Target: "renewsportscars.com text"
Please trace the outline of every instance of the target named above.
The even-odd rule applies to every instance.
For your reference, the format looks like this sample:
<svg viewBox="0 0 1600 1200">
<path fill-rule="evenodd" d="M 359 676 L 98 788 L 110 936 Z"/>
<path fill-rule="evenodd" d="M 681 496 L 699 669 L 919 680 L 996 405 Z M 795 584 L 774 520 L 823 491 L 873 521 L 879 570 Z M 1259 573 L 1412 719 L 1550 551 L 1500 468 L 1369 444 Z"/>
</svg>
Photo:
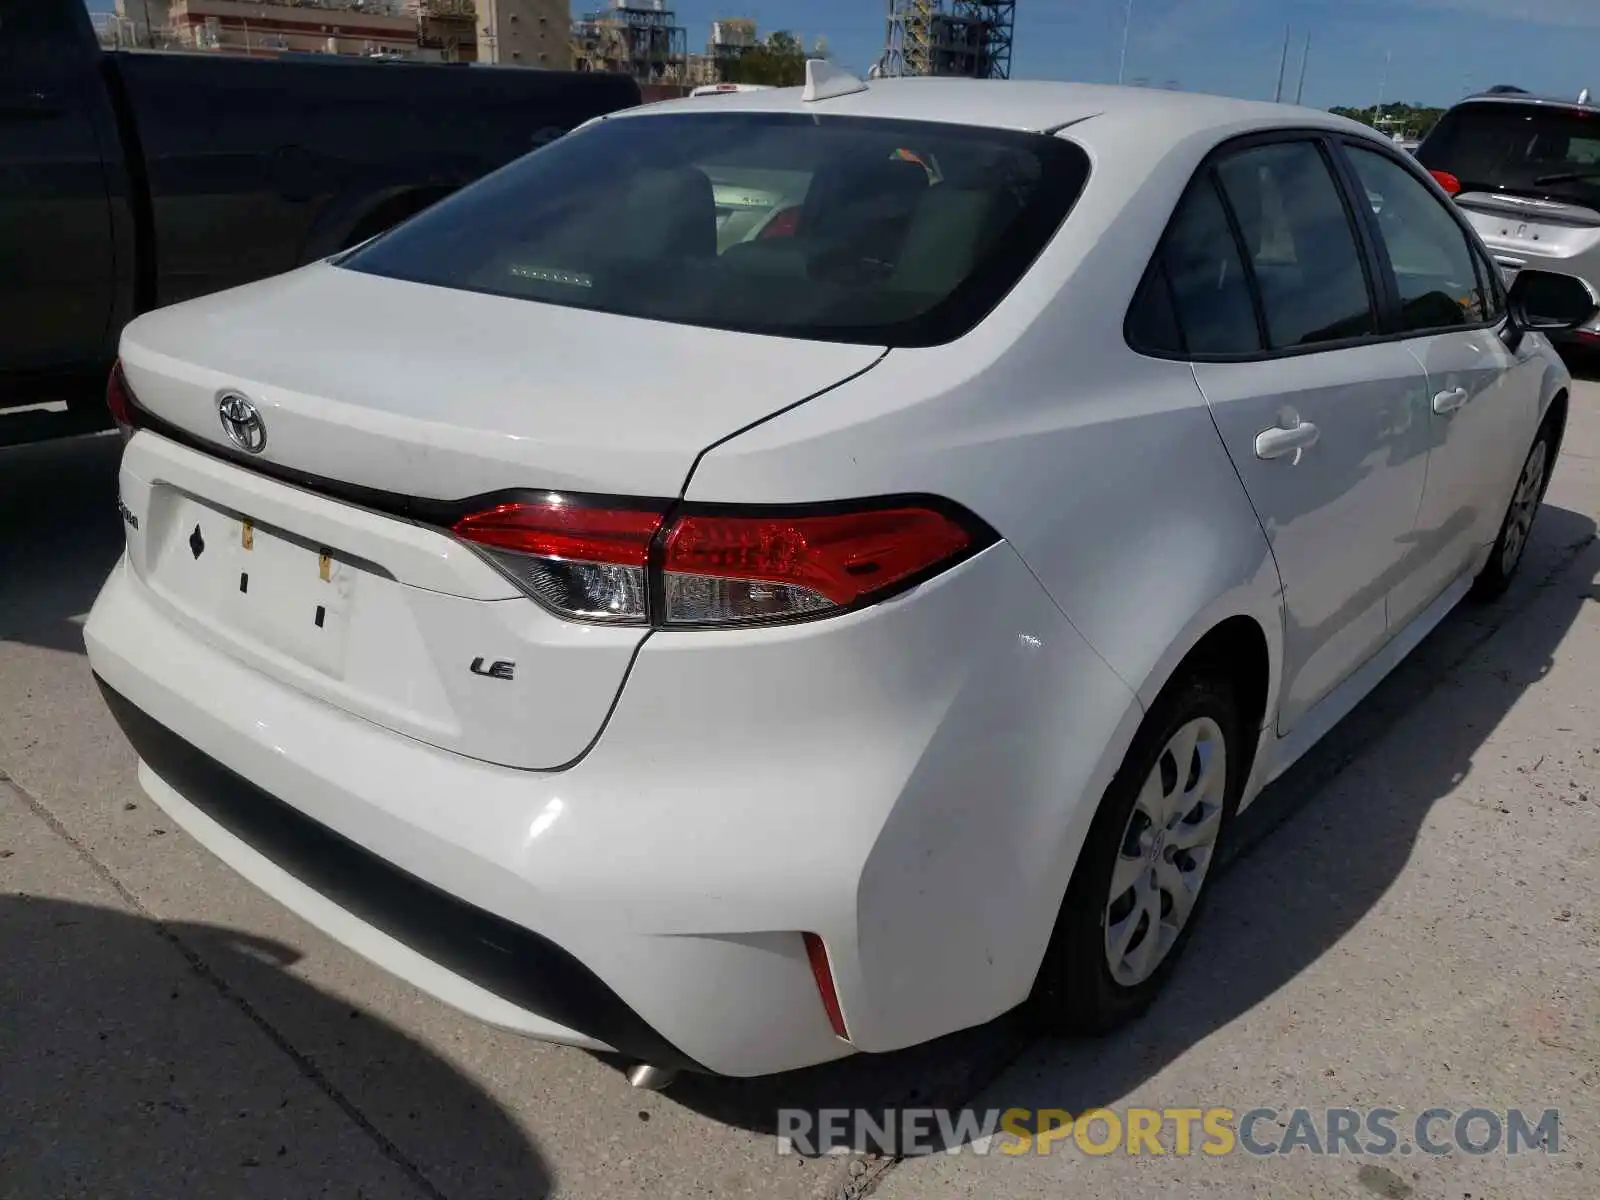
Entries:
<svg viewBox="0 0 1600 1200">
<path fill-rule="evenodd" d="M 1560 1110 L 1541 1110 L 1431 1107 L 1410 1115 L 1397 1108 L 1262 1108 L 1238 1109 L 1223 1107 L 1093 1109 L 1075 1115 L 1063 1109 L 863 1109 L 778 1110 L 778 1153 L 807 1155 L 873 1153 L 893 1156 L 944 1153 L 1019 1155 L 1061 1153 L 1151 1155 L 1338 1155 L 1361 1156 L 1560 1153 Z"/>
</svg>

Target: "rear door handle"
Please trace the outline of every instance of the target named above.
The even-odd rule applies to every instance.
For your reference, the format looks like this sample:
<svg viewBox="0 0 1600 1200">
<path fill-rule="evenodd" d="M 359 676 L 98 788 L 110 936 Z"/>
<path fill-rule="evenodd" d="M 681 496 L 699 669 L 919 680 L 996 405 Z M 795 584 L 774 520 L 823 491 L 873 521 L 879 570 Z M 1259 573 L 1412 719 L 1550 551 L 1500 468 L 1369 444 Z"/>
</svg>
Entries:
<svg viewBox="0 0 1600 1200">
<path fill-rule="evenodd" d="M 1277 426 L 1261 431 L 1256 437 L 1254 445 L 1256 457 L 1265 460 L 1273 460 L 1293 454 L 1292 465 L 1298 465 L 1304 451 L 1314 446 L 1320 438 L 1320 429 L 1311 422 L 1301 421 L 1290 427 Z"/>
<path fill-rule="evenodd" d="M 1433 399 L 1432 406 L 1435 413 L 1441 415 L 1446 415 L 1456 411 L 1464 406 L 1468 402 L 1469 394 L 1466 388 L 1458 387 L 1436 394 Z"/>
</svg>

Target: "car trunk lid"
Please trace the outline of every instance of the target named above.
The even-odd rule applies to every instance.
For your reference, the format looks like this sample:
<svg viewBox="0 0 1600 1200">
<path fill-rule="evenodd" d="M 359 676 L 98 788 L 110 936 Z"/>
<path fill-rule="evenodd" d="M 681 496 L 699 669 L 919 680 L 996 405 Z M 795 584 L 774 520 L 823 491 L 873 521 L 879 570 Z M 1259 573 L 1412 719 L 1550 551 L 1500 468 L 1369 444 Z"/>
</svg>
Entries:
<svg viewBox="0 0 1600 1200">
<path fill-rule="evenodd" d="M 173 622 L 282 685 L 442 749 L 517 768 L 556 769 L 580 758 L 603 727 L 645 628 L 568 621 L 543 607 L 448 529 L 455 502 L 518 488 L 670 499 L 679 494 L 699 452 L 724 437 L 871 366 L 882 349 L 791 341 L 664 325 L 401 283 L 318 267 L 218 298 L 152 314 L 131 326 L 122 344 L 126 379 L 147 420 L 123 456 L 121 499 L 132 572 Z M 262 415 L 266 442 L 255 455 L 233 445 L 218 416 L 218 396 L 229 390 L 248 397 Z"/>
<path fill-rule="evenodd" d="M 706 446 L 872 366 L 884 348 L 754 335 L 638 319 L 388 279 L 319 264 L 261 283 L 148 314 L 125 330 L 121 351 L 129 382 L 142 407 L 224 453 L 234 449 L 218 417 L 218 396 L 236 390 L 256 404 L 267 430 L 260 462 L 380 491 L 453 500 L 507 488 L 540 488 L 658 497 L 677 496 L 696 457 Z"/>
<path fill-rule="evenodd" d="M 1456 200 L 1493 254 L 1504 280 L 1509 284 L 1519 270 L 1529 267 L 1585 276 L 1600 266 L 1600 212 L 1584 205 L 1499 193 L 1467 192 Z"/>
</svg>

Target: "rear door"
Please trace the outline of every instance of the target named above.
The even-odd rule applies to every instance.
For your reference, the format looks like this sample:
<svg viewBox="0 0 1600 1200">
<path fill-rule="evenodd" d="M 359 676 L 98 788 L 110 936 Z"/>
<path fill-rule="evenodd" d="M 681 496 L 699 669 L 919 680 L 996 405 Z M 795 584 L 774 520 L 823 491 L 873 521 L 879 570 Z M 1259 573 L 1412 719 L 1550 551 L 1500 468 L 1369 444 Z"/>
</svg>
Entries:
<svg viewBox="0 0 1600 1200">
<path fill-rule="evenodd" d="M 1344 153 L 1372 203 L 1374 235 L 1382 250 L 1380 267 L 1391 274 L 1406 344 L 1427 371 L 1432 449 L 1413 542 L 1420 568 L 1398 580 L 1390 596 L 1390 623 L 1397 629 L 1410 621 L 1471 566 L 1478 551 L 1495 540 L 1512 484 L 1537 423 L 1542 364 L 1529 358 L 1531 342 L 1519 354 L 1509 350 L 1502 337 L 1503 301 L 1491 268 L 1457 217 L 1411 167 L 1379 147 L 1351 141 L 1344 144 Z"/>
<path fill-rule="evenodd" d="M 1518 270 L 1529 266 L 1577 275 L 1593 282 L 1600 281 L 1600 112 L 1585 106 L 1526 101 L 1483 100 L 1466 103 L 1450 111 L 1418 151 L 1418 159 L 1426 168 L 1455 174 L 1463 189 L 1456 201 L 1490 249 L 1506 283 Z"/>
<path fill-rule="evenodd" d="M 1285 671 L 1280 717 L 1283 732 L 1370 657 L 1387 639 L 1386 592 L 1415 565 L 1410 539 L 1424 483 L 1428 450 L 1423 370 L 1404 346 L 1378 340 L 1377 296 L 1351 212 L 1320 138 L 1246 142 L 1222 157 L 1195 182 L 1163 251 L 1197 379 L 1271 545 L 1284 589 Z"/>
<path fill-rule="evenodd" d="M 0 378 L 97 366 L 105 355 L 113 297 L 115 266 L 110 204 L 88 89 L 100 87 L 94 59 L 97 50 L 81 5 L 54 0 L 0 0 Z"/>
</svg>

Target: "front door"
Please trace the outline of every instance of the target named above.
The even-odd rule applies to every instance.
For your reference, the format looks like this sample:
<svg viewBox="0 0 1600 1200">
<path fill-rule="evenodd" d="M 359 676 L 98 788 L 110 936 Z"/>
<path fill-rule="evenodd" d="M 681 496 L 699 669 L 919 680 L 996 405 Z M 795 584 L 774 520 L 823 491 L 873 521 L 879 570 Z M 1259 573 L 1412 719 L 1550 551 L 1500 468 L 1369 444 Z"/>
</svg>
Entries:
<svg viewBox="0 0 1600 1200">
<path fill-rule="evenodd" d="M 1427 372 L 1431 444 L 1426 485 L 1413 540 L 1423 568 L 1398 580 L 1390 596 L 1390 625 L 1401 629 L 1473 566 L 1482 549 L 1495 541 L 1516 478 L 1537 425 L 1542 364 L 1508 349 L 1501 335 L 1503 299 L 1492 271 L 1456 216 L 1408 166 L 1379 149 L 1351 142 L 1343 148 L 1368 194 L 1382 199 L 1371 204 L 1382 255 L 1392 274 L 1407 346 Z"/>
<path fill-rule="evenodd" d="M 1386 594 L 1416 563 L 1410 538 L 1425 482 L 1428 437 L 1424 370 L 1402 344 L 1378 340 L 1376 293 L 1330 159 L 1320 139 L 1308 138 L 1248 145 L 1222 159 L 1192 187 L 1163 251 L 1200 386 L 1270 543 L 1283 585 L 1285 633 L 1280 732 L 1284 732 L 1375 653 L 1387 639 Z"/>
</svg>

